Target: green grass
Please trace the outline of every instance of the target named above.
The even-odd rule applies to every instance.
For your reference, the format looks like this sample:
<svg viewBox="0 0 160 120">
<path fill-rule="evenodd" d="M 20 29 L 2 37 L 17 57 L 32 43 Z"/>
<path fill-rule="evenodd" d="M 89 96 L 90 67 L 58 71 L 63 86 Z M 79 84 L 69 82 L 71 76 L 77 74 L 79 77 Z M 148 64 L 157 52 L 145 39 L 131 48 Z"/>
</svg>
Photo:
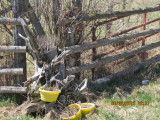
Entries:
<svg viewBox="0 0 160 120">
<path fill-rule="evenodd" d="M 10 103 L 21 104 L 22 104 L 22 102 L 26 100 L 26 96 L 21 94 L 18 94 L 8 93 L 6 94 L 0 94 L 0 106 L 2 106 L 6 105 L 6 106 L 10 104 Z"/>
<path fill-rule="evenodd" d="M 11 102 L 9 101 L 11 100 L 1 100 L 0 103 L 0 107 L 9 106 Z"/>
<path fill-rule="evenodd" d="M 8 106 L 12 103 L 16 103 L 17 101 L 16 95 L 14 94 L 0 94 L 0 107 L 4 106 Z"/>
<path fill-rule="evenodd" d="M 124 91 L 116 91 L 112 96 L 112 97 L 104 97 L 96 101 L 96 104 L 99 106 L 96 111 L 93 115 L 89 117 L 89 120 L 159 120 L 160 116 L 159 111 L 160 113 L 160 86 L 160 78 L 159 78 L 149 84 L 150 85 L 144 86 L 136 86 L 130 94 L 124 93 L 122 92 Z M 113 101 L 136 101 L 136 104 L 134 105 L 111 105 L 112 100 Z M 145 101 L 149 102 L 149 105 L 142 105 L 138 103 L 138 101 L 142 101 L 145 102 Z"/>
<path fill-rule="evenodd" d="M 22 116 L 19 116 L 12 119 L 15 120 L 30 120 L 34 118 L 30 116 L 24 116 L 26 115 Z M 38 119 L 37 118 L 37 120 L 38 120 Z"/>
</svg>

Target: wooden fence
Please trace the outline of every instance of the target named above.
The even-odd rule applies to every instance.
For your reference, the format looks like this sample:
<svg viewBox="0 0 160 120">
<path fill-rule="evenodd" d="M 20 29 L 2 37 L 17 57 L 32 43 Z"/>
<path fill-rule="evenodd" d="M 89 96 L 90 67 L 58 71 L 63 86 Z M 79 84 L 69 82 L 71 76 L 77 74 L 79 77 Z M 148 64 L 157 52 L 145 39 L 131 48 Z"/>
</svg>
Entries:
<svg viewBox="0 0 160 120">
<path fill-rule="evenodd" d="M 22 93 L 26 92 L 26 88 L 22 87 L 21 87 L 26 80 L 26 50 L 25 41 L 20 38 L 18 34 L 20 33 L 23 34 L 23 30 L 20 23 L 19 19 L 16 18 L 19 18 L 23 12 L 23 8 L 21 7 L 19 7 L 21 3 L 21 1 L 13 0 L 12 5 L 9 6 L 0 11 L 0 15 L 3 15 L 11 11 L 12 10 L 14 18 L 4 18 L 0 17 L 0 24 L 3 24 L 8 31 L 11 31 L 4 25 L 8 25 L 8 24 L 12 25 L 12 24 L 16 25 L 16 26 L 13 31 L 13 33 L 10 32 L 13 37 L 14 45 L 12 46 L 0 46 L 0 52 L 8 53 L 12 53 L 14 56 L 13 64 L 13 68 L 9 68 L 3 67 L 0 68 L 0 75 L 10 75 L 14 76 L 14 81 L 12 81 L 13 82 L 15 86 L 0 86 L 0 93 Z M 8 80 L 10 83 L 12 82 L 10 81 L 12 80 Z M 4 22 L 7 21 L 9 22 Z M 16 12 L 17 11 L 19 12 Z"/>
<path fill-rule="evenodd" d="M 122 35 L 122 34 L 138 28 L 160 20 L 160 18 L 155 19 L 147 22 L 145 17 L 144 19 L 144 23 L 142 24 L 114 34 L 109 38 L 105 38 L 96 40 L 92 42 L 84 43 L 80 45 L 75 45 L 67 47 L 65 49 L 61 55 L 56 59 L 58 60 L 67 56 L 72 55 L 76 53 L 83 52 L 90 49 L 94 49 L 103 46 L 116 43 L 122 42 L 128 40 L 128 41 L 132 41 L 133 39 L 150 35 L 150 36 L 156 34 L 160 32 L 160 28 L 156 28 L 147 30 L 143 29 L 142 31 L 130 34 L 124 35 Z M 127 51 L 111 56 L 109 56 L 105 57 L 108 53 L 104 53 L 103 57 L 99 60 L 93 61 L 89 63 L 74 67 L 71 67 L 65 70 L 67 75 L 78 73 L 83 71 L 101 66 L 123 58 L 127 58 L 144 52 L 158 47 L 160 46 L 160 41 L 146 45 L 145 45 L 143 40 L 143 46 Z M 115 20 L 131 15 L 137 14 L 141 14 L 149 12 L 159 11 L 160 10 L 160 6 L 158 4 L 157 6 L 149 7 L 145 9 L 140 9 L 133 11 L 117 12 L 110 14 L 98 14 L 94 16 L 85 16 L 74 19 L 74 21 L 79 20 L 86 21 L 98 19 L 111 18 L 115 16 L 118 17 L 111 20 Z M 9 52 L 16 53 L 15 57 L 16 56 L 18 56 L 16 63 L 20 63 L 22 62 L 18 60 L 26 58 L 18 55 L 18 54 L 25 53 L 26 51 L 26 47 L 24 46 L 20 46 L 16 45 L 18 46 L 0 46 L 0 52 Z M 19 75 L 26 74 L 26 68 L 25 64 L 20 64 L 25 66 L 22 68 L 6 68 L 0 69 L 0 74 L 6 74 Z M 0 18 L 0 24 L 8 24 L 8 22 L 17 26 L 15 31 L 19 31 L 22 30 L 21 26 L 21 22 L 20 17 L 19 19 L 17 15 L 17 18 Z M 27 89 L 24 87 L 18 87 L 8 86 L 10 87 L 1 86 L 0 89 L 0 93 L 9 93 L 7 92 L 16 93 L 25 93 Z M 156 62 L 160 60 L 159 54 L 157 58 L 157 56 L 150 59 L 142 62 L 143 65 L 147 65 L 153 63 L 151 62 Z M 101 83 L 109 81 L 113 75 L 111 75 L 111 76 L 103 78 L 101 78 L 93 82 L 94 83 Z M 131 71 L 138 69 L 140 65 L 138 65 L 134 68 L 130 70 Z M 38 74 L 32 78 L 31 79 L 31 80 L 36 78 L 41 75 L 39 74 Z M 103 24 L 98 25 L 102 25 L 108 22 L 104 21 Z M 39 34 L 43 33 L 43 31 L 39 31 Z M 72 20 L 67 20 L 64 22 L 68 22 Z M 17 36 L 19 34 L 15 33 L 16 37 Z M 121 73 L 118 73 L 114 75 L 118 75 Z M 116 50 L 110 50 L 113 52 Z M 128 70 L 125 72 L 130 72 Z M 32 14 L 33 16 L 33 13 L 29 13 Z M 19 5 L 19 3 L 16 4 Z M 120 49 L 124 47 L 119 48 Z M 19 42 L 18 40 L 17 43 Z"/>
<path fill-rule="evenodd" d="M 16 54 L 21 53 L 26 53 L 26 46 L 0 46 L 0 52 L 11 53 L 18 53 Z M 13 75 L 20 76 L 24 74 L 24 68 L 0 68 L 0 75 Z M 25 87 L 21 87 L 7 86 L 0 86 L 0 93 L 24 93 L 26 92 L 26 88 Z"/>
</svg>

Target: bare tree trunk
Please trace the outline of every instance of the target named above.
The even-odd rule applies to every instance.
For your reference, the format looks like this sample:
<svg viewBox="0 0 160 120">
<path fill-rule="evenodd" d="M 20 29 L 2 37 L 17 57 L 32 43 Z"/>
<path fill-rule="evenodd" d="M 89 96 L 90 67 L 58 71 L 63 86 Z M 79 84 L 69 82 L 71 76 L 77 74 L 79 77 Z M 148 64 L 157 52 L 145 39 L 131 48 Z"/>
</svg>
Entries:
<svg viewBox="0 0 160 120">
<path fill-rule="evenodd" d="M 97 69 L 95 68 L 92 69 L 92 79 L 94 79 L 98 77 L 101 73 L 101 71 L 100 73 L 101 69 L 105 68 L 105 66 L 102 66 Z M 108 38 L 111 34 L 111 30 L 112 22 L 110 22 L 106 24 L 106 33 L 105 37 Z M 115 1 L 107 1 L 108 3 L 108 11 L 109 13 L 113 12 L 114 2 Z M 94 61 L 98 58 L 96 58 L 97 52 L 96 48 L 93 48 L 92 51 L 93 52 L 92 61 Z M 94 42 L 94 39 L 93 40 Z"/>
<path fill-rule="evenodd" d="M 67 47 L 79 44 L 82 38 L 83 23 L 80 21 L 74 24 L 70 24 L 66 26 L 67 31 L 65 31 L 65 38 L 68 38 L 64 41 L 66 41 L 66 45 L 64 46 L 68 46 Z M 72 0 L 72 2 L 73 6 L 71 7 L 69 15 L 70 14 L 72 14 L 72 18 L 73 17 L 77 15 L 81 15 L 82 13 L 82 0 Z M 72 67 L 80 65 L 80 53 L 75 53 L 77 54 L 74 54 L 70 56 L 66 59 L 68 59 L 66 62 L 68 66 L 68 67 Z M 79 79 L 80 79 L 80 74 L 76 74 L 76 78 Z"/>
<path fill-rule="evenodd" d="M 39 36 L 44 36 L 45 34 L 45 33 L 41 25 L 40 21 L 34 12 L 32 7 L 31 6 L 29 2 L 29 0 L 24 0 L 24 4 L 23 5 L 25 12 L 27 12 L 30 20 L 33 25 L 35 28 L 38 35 Z"/>
<path fill-rule="evenodd" d="M 60 28 L 58 27 L 60 27 L 58 22 L 59 22 L 61 13 L 62 11 L 61 10 L 62 4 L 61 6 L 62 2 L 61 0 L 53 0 L 53 11 L 54 25 L 54 31 L 57 36 L 60 31 L 59 30 Z"/>
<path fill-rule="evenodd" d="M 78 21 L 80 22 L 76 23 L 74 36 L 75 38 L 74 37 L 75 41 L 75 45 L 76 45 L 80 44 L 81 38 L 82 40 L 83 30 L 83 22 L 82 21 Z M 74 6 L 73 7 L 77 8 L 77 12 L 74 14 L 78 15 L 82 15 L 82 4 L 83 0 L 73 0 L 73 4 Z M 81 53 L 77 53 L 74 55 L 75 61 L 75 66 L 79 66 L 81 63 L 80 59 L 81 55 Z M 79 81 L 80 79 L 80 75 L 81 77 L 80 73 L 78 74 L 76 74 L 76 77 Z"/>
</svg>

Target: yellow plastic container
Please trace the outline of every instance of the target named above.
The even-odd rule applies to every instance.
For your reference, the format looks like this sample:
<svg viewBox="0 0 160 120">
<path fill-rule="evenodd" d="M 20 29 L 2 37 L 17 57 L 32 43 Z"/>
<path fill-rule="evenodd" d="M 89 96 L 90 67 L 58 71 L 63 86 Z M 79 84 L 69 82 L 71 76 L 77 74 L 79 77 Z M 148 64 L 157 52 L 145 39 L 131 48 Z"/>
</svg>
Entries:
<svg viewBox="0 0 160 120">
<path fill-rule="evenodd" d="M 44 89 L 46 88 L 39 88 L 41 99 L 42 101 L 49 102 L 56 102 L 56 101 L 58 97 L 61 92 L 61 90 L 53 91 L 48 91 Z"/>
<path fill-rule="evenodd" d="M 61 116 L 62 120 L 81 120 L 82 117 L 81 112 L 81 106 L 78 104 L 72 104 L 66 107 L 67 108 L 74 107 L 78 107 L 79 109 L 79 111 L 74 115 L 68 118 L 64 118 L 62 117 Z"/>
<path fill-rule="evenodd" d="M 82 103 L 80 104 L 81 106 L 81 111 L 82 115 L 84 115 L 88 114 L 95 109 L 95 104 L 91 103 Z M 87 105 L 91 107 L 83 108 L 82 105 Z"/>
</svg>

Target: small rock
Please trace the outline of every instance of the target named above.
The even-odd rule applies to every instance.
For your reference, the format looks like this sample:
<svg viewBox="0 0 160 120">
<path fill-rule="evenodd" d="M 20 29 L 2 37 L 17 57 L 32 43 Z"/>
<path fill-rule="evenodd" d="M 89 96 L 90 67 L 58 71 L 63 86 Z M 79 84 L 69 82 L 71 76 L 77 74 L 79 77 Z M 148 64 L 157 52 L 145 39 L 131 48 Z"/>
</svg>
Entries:
<svg viewBox="0 0 160 120">
<path fill-rule="evenodd" d="M 143 80 L 142 83 L 142 85 L 146 85 L 149 84 L 149 80 Z"/>
</svg>

